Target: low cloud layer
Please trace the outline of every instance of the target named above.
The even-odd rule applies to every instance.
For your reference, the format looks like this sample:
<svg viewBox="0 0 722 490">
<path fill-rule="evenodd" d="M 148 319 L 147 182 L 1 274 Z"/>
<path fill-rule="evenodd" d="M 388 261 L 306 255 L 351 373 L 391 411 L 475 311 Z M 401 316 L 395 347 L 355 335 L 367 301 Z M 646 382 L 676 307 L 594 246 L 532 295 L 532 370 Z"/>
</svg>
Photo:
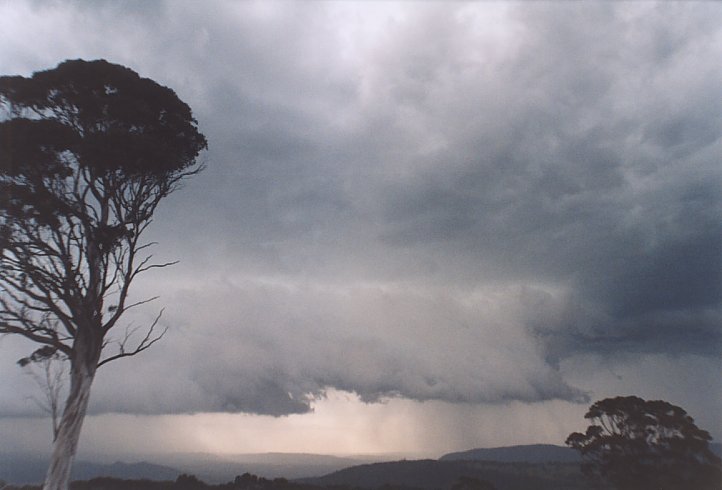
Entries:
<svg viewBox="0 0 722 490">
<path fill-rule="evenodd" d="M 414 291 L 409 288 L 373 285 L 347 287 L 331 284 L 234 282 L 226 281 L 205 283 L 179 293 L 172 302 L 178 306 L 166 321 L 179 328 L 170 334 L 158 352 L 189 361 L 183 364 L 152 362 L 144 368 L 155 380 L 143 396 L 128 398 L 123 394 L 132 389 L 117 389 L 123 378 L 135 384 L 132 374 L 138 366 L 117 366 L 107 375 L 112 381 L 98 383 L 96 411 L 119 409 L 135 413 L 172 413 L 180 407 L 185 410 L 245 411 L 278 415 L 306 411 L 310 402 L 330 387 L 358 393 L 365 402 L 398 396 L 418 400 L 440 400 L 469 403 L 498 403 L 511 399 L 529 401 L 557 399 L 582 400 L 586 394 L 567 385 L 556 370 L 545 363 L 543 348 L 521 323 L 505 316 L 500 301 L 512 308 L 521 306 L 518 292 L 479 292 L 461 299 L 441 290 Z M 213 326 L 203 326 L 209 309 L 214 312 Z M 164 402 L 147 404 L 155 398 Z"/>
<path fill-rule="evenodd" d="M 159 258 L 180 259 L 182 264 L 148 278 L 138 288 L 137 296 L 161 294 L 171 332 L 152 354 L 103 368 L 93 394 L 93 410 L 150 414 L 225 411 L 279 415 L 302 412 L 328 388 L 357 392 L 367 402 L 389 397 L 469 403 L 589 399 L 584 379 L 567 380 L 559 366 L 571 358 L 600 356 L 611 366 L 622 355 L 714 358 L 722 353 L 722 119 L 721 64 L 722 7 L 709 3 L 397 4 L 144 2 L 131 5 L 30 2 L 0 6 L 0 70 L 25 75 L 68 58 L 108 58 L 170 86 L 193 108 L 209 140 L 208 169 L 164 202 L 152 230 Z M 0 409 L 9 414 L 26 410 L 17 400 L 0 402 Z M 38 50 L 15 49 L 31 37 Z M 639 384 L 660 382 L 652 376 Z"/>
</svg>

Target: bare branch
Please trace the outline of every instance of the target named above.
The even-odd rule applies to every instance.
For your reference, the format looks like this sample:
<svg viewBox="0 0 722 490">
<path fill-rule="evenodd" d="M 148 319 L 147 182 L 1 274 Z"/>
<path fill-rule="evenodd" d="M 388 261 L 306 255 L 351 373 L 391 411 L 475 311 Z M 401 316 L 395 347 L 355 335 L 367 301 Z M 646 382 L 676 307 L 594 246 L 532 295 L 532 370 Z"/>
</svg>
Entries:
<svg viewBox="0 0 722 490">
<path fill-rule="evenodd" d="M 126 347 L 129 340 L 132 335 L 138 329 L 134 329 L 129 332 L 127 332 L 123 340 L 118 343 L 119 347 L 119 353 L 106 358 L 98 362 L 98 367 L 120 358 L 134 356 L 149 348 L 158 341 L 166 334 L 168 327 L 164 327 L 162 331 L 157 335 L 153 335 L 155 329 L 165 309 L 162 309 L 148 328 L 145 336 L 133 350 L 127 350 Z"/>
<path fill-rule="evenodd" d="M 152 269 L 169 267 L 170 266 L 176 265 L 179 261 L 170 261 L 172 262 L 168 262 L 160 264 L 152 264 L 144 267 L 140 267 L 135 270 L 133 274 L 133 277 L 141 273 Z"/>
<path fill-rule="evenodd" d="M 71 347 L 61 342 L 57 336 L 48 336 L 36 333 L 26 328 L 13 325 L 6 322 L 0 322 L 0 334 L 17 334 L 25 337 L 35 342 L 52 346 L 69 356 L 72 355 L 72 351 Z"/>
<path fill-rule="evenodd" d="M 115 310 L 116 310 L 114 314 L 105 324 L 103 328 L 106 332 L 112 328 L 120 317 L 127 311 L 132 308 L 134 308 L 154 301 L 160 298 L 159 296 L 155 296 L 150 298 L 133 303 L 129 305 L 118 306 L 114 306 Z"/>
</svg>

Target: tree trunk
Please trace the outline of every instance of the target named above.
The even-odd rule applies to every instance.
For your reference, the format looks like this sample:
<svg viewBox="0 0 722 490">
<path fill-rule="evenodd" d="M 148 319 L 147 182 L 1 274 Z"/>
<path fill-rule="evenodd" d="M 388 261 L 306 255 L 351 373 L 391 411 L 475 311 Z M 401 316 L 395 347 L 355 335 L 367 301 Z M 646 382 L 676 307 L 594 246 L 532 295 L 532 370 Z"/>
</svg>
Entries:
<svg viewBox="0 0 722 490">
<path fill-rule="evenodd" d="M 50 463 L 42 490 L 68 490 L 72 465 L 78 445 L 81 430 L 88 406 L 90 391 L 97 367 L 97 356 L 92 356 L 89 363 L 87 357 L 81 355 L 71 361 L 71 386 L 53 447 Z"/>
</svg>

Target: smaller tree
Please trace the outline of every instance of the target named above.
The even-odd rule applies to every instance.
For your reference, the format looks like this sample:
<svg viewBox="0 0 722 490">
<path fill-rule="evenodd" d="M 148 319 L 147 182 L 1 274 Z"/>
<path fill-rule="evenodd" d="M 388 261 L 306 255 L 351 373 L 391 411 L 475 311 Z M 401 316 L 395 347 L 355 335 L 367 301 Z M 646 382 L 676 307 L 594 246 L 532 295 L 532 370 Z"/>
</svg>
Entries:
<svg viewBox="0 0 722 490">
<path fill-rule="evenodd" d="M 182 490 L 196 490 L 204 488 L 208 486 L 194 475 L 185 474 L 185 473 L 178 476 L 175 483 L 174 488 Z"/>
<path fill-rule="evenodd" d="M 452 486 L 451 485 L 451 490 L 496 490 L 496 487 L 488 481 L 479 479 L 474 477 L 460 476 Z"/>
<path fill-rule="evenodd" d="M 53 441 L 57 440 L 61 411 L 61 396 L 65 388 L 66 364 L 67 358 L 61 353 L 49 346 L 44 346 L 29 356 L 18 360 L 18 365 L 26 371 L 33 379 L 42 393 L 42 398 L 32 397 L 33 401 L 50 416 L 53 430 Z M 35 368 L 39 368 L 40 372 Z"/>
<path fill-rule="evenodd" d="M 722 485 L 722 461 L 709 449 L 710 434 L 696 426 L 693 419 L 681 408 L 661 400 L 647 401 L 635 396 L 606 398 L 593 404 L 584 417 L 592 422 L 584 434 L 576 432 L 567 437 L 566 444 L 579 451 L 583 459 L 582 469 L 589 477 L 606 479 L 621 490 L 656 490 L 719 489 Z"/>
</svg>

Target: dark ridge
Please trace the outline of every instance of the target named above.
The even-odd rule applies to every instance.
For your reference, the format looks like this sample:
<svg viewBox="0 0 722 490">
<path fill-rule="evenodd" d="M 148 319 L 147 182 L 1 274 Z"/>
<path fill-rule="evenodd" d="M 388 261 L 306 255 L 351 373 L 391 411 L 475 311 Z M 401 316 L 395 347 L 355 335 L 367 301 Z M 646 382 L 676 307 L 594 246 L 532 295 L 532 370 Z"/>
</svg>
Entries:
<svg viewBox="0 0 722 490">
<path fill-rule="evenodd" d="M 111 464 L 105 464 L 76 461 L 72 471 L 72 480 L 87 480 L 99 477 L 110 477 L 128 479 L 175 480 L 182 472 L 174 468 L 145 462 L 133 463 L 126 463 L 118 462 Z M 0 479 L 6 482 L 18 485 L 33 484 L 38 484 L 44 480 L 48 462 L 46 458 L 12 454 L 0 454 Z"/>
<path fill-rule="evenodd" d="M 483 461 L 512 462 L 544 463 L 551 462 L 579 462 L 581 459 L 577 451 L 568 447 L 546 444 L 535 444 L 533 445 L 525 445 L 491 448 L 480 448 L 446 454 L 439 458 L 440 461 L 464 460 Z"/>
<path fill-rule="evenodd" d="M 321 486 L 348 487 L 366 489 L 377 489 L 381 487 L 400 487 L 427 490 L 450 488 L 463 477 L 472 478 L 491 483 L 496 490 L 586 490 L 589 484 L 581 472 L 580 465 L 576 463 L 504 463 L 500 462 L 459 460 L 455 461 L 417 460 L 361 465 L 341 470 L 322 477 L 296 480 L 300 483 Z"/>
</svg>

